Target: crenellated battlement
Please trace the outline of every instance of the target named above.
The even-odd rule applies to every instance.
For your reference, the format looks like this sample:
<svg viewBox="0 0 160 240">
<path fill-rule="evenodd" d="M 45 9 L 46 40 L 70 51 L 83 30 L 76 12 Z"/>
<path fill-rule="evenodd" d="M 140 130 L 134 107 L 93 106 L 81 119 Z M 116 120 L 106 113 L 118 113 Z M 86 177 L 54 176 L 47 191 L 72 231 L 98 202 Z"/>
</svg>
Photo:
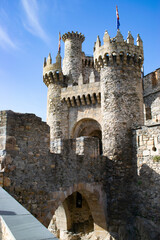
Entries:
<svg viewBox="0 0 160 240">
<path fill-rule="evenodd" d="M 66 102 L 68 107 L 75 107 L 89 105 L 93 104 L 93 105 L 102 103 L 101 102 L 100 83 L 101 82 L 95 82 L 93 83 L 85 84 L 74 86 L 70 86 L 66 88 L 62 88 L 61 91 L 61 98 L 63 102 Z"/>
<path fill-rule="evenodd" d="M 54 82 L 58 82 L 62 80 L 63 80 L 63 76 L 61 66 L 61 57 L 59 53 L 58 53 L 56 57 L 56 61 L 53 65 L 52 62 L 51 54 L 49 52 L 49 55 L 46 62 L 46 58 L 44 59 L 43 74 L 43 81 L 47 86 L 47 88 L 49 84 Z"/>
<path fill-rule="evenodd" d="M 65 33 L 62 37 L 62 39 L 65 43 L 66 39 L 77 39 L 81 40 L 82 43 L 85 39 L 84 35 L 82 33 L 74 32 L 73 31 L 71 32 Z"/>
<path fill-rule="evenodd" d="M 61 57 L 59 53 L 57 54 L 56 58 L 56 62 L 52 64 L 52 60 L 50 52 L 49 55 L 46 61 L 46 58 L 44 58 L 43 73 L 43 77 L 46 73 L 48 74 L 50 72 L 60 71 L 61 69 Z"/>
<path fill-rule="evenodd" d="M 82 66 L 84 67 L 88 66 L 89 67 L 93 67 L 94 65 L 94 60 L 93 56 L 85 56 L 85 54 L 82 58 Z"/>
<path fill-rule="evenodd" d="M 143 63 L 143 43 L 138 33 L 137 38 L 137 45 L 134 45 L 134 39 L 130 32 L 128 32 L 127 40 L 124 40 L 122 35 L 120 31 L 118 29 L 116 37 L 112 38 L 111 39 L 107 31 L 105 33 L 103 39 L 104 44 L 102 46 L 99 36 L 97 37 L 97 41 L 95 42 L 94 51 L 94 61 L 95 67 L 98 71 L 99 70 L 104 66 L 129 65 L 133 65 L 137 67 L 141 67 Z"/>
<path fill-rule="evenodd" d="M 46 73 L 43 77 L 43 81 L 47 87 L 48 87 L 50 83 L 62 82 L 63 76 L 62 71 L 60 72 L 55 72 L 57 71 L 51 72 L 51 70 L 48 74 Z"/>
<path fill-rule="evenodd" d="M 70 83 L 76 85 L 79 77 L 82 72 L 82 42 L 84 41 L 85 37 L 80 33 L 71 31 L 73 32 L 69 33 L 71 32 L 65 33 L 62 37 L 63 42 L 64 40 L 65 46 L 65 50 L 63 62 L 63 74 L 70 77 Z"/>
<path fill-rule="evenodd" d="M 155 93 L 160 90 L 160 68 L 158 69 L 157 69 L 154 71 L 146 75 L 143 79 L 144 92 L 144 96 L 146 96 L 152 93 Z"/>
</svg>

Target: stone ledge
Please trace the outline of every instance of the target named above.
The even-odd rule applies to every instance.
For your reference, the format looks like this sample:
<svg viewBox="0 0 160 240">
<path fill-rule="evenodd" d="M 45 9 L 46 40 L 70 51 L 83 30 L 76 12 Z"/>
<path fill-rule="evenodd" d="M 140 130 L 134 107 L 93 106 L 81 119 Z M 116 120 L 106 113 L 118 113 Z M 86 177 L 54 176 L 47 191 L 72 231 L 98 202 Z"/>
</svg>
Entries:
<svg viewBox="0 0 160 240">
<path fill-rule="evenodd" d="M 1 223 L 0 227 L 1 227 L 0 231 L 2 236 L 1 237 L 2 240 L 33 240 L 59 240 L 51 233 L 34 217 L 21 205 L 2 188 L 0 186 L 0 215 Z"/>
</svg>

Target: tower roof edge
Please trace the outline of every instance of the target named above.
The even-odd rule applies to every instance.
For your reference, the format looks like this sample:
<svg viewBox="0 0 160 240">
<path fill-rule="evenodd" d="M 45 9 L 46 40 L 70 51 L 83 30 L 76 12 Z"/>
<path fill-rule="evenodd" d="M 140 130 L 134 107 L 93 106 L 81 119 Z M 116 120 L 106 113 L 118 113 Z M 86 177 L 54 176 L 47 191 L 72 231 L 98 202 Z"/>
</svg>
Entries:
<svg viewBox="0 0 160 240">
<path fill-rule="evenodd" d="M 76 32 L 78 31 L 75 32 L 71 31 L 73 32 L 69 32 L 62 35 L 62 39 L 64 42 L 68 39 L 79 39 L 83 42 L 85 40 L 85 36 L 81 33 Z"/>
</svg>

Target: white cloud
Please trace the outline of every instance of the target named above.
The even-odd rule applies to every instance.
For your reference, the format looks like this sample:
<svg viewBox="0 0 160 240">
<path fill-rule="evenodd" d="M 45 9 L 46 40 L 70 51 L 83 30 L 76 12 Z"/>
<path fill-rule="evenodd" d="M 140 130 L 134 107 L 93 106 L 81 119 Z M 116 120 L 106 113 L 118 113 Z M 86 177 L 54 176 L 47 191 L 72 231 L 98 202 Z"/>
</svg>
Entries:
<svg viewBox="0 0 160 240">
<path fill-rule="evenodd" d="M 16 45 L 5 30 L 0 26 L 0 46 L 4 48 L 9 47 L 16 49 L 18 47 Z"/>
<path fill-rule="evenodd" d="M 47 35 L 43 29 L 40 23 L 38 15 L 38 7 L 37 0 L 21 0 L 24 10 L 26 14 L 27 20 L 24 25 L 27 30 L 34 35 L 38 36 L 39 37 L 46 42 L 49 40 Z"/>
</svg>

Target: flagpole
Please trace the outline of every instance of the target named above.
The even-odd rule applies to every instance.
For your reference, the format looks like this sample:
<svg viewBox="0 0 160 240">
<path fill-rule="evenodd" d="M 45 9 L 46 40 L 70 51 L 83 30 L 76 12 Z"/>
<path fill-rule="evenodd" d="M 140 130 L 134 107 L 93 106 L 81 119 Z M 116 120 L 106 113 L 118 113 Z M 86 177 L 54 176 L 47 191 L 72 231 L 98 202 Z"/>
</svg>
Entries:
<svg viewBox="0 0 160 240">
<path fill-rule="evenodd" d="M 117 30 L 119 30 L 120 23 L 119 18 L 118 7 L 116 5 L 116 11 L 117 23 Z"/>
<path fill-rule="evenodd" d="M 61 51 L 61 33 L 59 31 L 59 39 L 58 50 L 59 55 Z"/>
</svg>

